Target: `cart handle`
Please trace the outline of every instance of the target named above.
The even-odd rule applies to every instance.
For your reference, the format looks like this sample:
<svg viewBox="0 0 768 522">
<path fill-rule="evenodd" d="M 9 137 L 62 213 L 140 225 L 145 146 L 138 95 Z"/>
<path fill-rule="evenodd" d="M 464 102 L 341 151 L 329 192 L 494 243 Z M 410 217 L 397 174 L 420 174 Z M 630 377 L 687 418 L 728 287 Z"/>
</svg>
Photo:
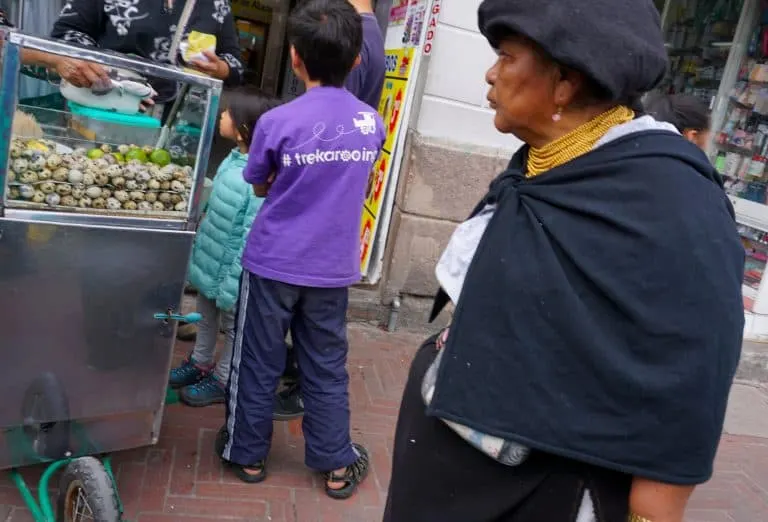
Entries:
<svg viewBox="0 0 768 522">
<path fill-rule="evenodd" d="M 154 313 L 154 319 L 161 320 L 166 320 L 183 321 L 191 324 L 200 322 L 202 319 L 202 315 L 197 312 L 192 312 L 185 315 L 176 314 L 160 313 Z"/>
</svg>

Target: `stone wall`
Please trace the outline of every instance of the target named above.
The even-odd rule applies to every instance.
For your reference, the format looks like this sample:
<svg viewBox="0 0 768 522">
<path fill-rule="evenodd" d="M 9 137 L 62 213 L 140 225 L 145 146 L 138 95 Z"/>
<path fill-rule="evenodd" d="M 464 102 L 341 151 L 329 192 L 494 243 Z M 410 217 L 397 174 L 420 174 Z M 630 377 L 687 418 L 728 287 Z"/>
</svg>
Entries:
<svg viewBox="0 0 768 522">
<path fill-rule="evenodd" d="M 438 288 L 434 273 L 435 266 L 455 227 L 464 220 L 485 192 L 491 180 L 506 166 L 510 155 L 509 151 L 455 143 L 440 139 L 424 137 L 412 130 L 407 138 L 405 156 L 397 191 L 392 222 L 390 227 L 382 279 L 376 287 L 360 287 L 352 294 L 354 317 L 386 324 L 391 303 L 398 297 L 401 305 L 398 315 L 398 327 L 419 329 L 425 326 L 434 296 Z M 444 324 L 451 314 L 449 309 L 437 324 Z"/>
</svg>

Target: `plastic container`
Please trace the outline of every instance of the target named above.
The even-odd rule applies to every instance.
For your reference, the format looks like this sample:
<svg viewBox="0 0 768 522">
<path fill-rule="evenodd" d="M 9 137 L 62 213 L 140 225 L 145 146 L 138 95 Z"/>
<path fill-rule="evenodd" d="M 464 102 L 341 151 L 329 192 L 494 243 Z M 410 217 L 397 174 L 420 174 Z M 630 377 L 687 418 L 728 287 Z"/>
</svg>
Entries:
<svg viewBox="0 0 768 522">
<path fill-rule="evenodd" d="M 106 143 L 116 145 L 154 146 L 158 139 L 161 127 L 160 120 L 145 114 L 138 114 L 130 115 L 83 106 L 70 101 L 68 105 L 70 112 L 70 128 L 80 137 L 95 143 Z"/>
</svg>

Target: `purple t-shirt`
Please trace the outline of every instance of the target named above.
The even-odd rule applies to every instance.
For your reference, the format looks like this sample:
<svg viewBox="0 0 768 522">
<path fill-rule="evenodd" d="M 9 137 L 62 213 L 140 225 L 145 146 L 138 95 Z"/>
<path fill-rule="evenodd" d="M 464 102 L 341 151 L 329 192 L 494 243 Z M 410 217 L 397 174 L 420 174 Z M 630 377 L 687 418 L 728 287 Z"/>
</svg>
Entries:
<svg viewBox="0 0 768 522">
<path fill-rule="evenodd" d="M 316 87 L 288 103 L 271 110 L 260 118 L 255 128 L 244 177 L 249 184 L 264 184 L 273 172 L 277 176 L 253 225 L 244 250 L 242 264 L 245 269 L 258 276 L 300 286 L 319 287 L 345 287 L 360 281 L 360 222 L 367 180 L 385 139 L 384 125 L 378 114 L 344 88 Z"/>
<path fill-rule="evenodd" d="M 385 78 L 385 58 L 384 39 L 376 17 L 371 13 L 362 13 L 363 41 L 360 54 L 361 58 L 360 64 L 350 72 L 345 84 L 346 88 L 361 100 L 378 110 L 380 100 Z"/>
</svg>

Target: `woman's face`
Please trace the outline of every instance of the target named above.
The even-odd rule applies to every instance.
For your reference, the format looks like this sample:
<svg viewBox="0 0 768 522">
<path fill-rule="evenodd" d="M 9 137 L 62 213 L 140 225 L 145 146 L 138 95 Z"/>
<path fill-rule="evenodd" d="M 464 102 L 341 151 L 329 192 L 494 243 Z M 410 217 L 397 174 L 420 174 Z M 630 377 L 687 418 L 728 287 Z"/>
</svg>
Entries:
<svg viewBox="0 0 768 522">
<path fill-rule="evenodd" d="M 491 107 L 496 111 L 494 123 L 499 132 L 513 134 L 532 145 L 552 127 L 553 121 L 552 117 L 558 110 L 556 89 L 560 78 L 558 67 L 540 54 L 532 44 L 521 38 L 515 38 L 503 41 L 497 51 L 498 58 L 495 63 L 486 73 L 486 80 L 490 87 L 487 97 Z"/>
</svg>

